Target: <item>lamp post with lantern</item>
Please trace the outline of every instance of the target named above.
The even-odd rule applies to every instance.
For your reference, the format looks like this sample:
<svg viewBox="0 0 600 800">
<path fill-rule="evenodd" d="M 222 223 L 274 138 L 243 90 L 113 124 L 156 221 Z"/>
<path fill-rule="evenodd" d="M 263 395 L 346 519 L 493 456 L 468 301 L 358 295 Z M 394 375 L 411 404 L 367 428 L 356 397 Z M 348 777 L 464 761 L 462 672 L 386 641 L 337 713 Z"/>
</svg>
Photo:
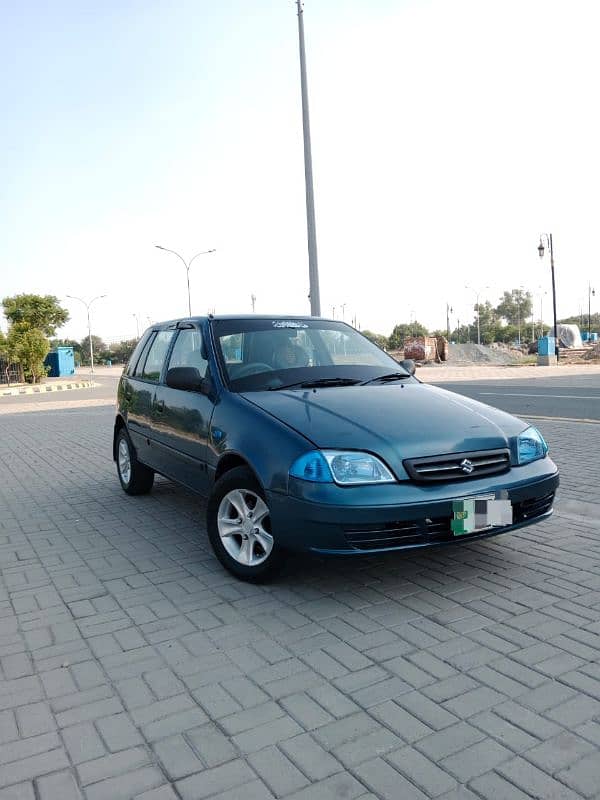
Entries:
<svg viewBox="0 0 600 800">
<path fill-rule="evenodd" d="M 544 239 L 550 253 L 551 274 L 552 284 L 553 310 L 553 328 L 555 343 L 555 355 L 558 362 L 559 358 L 559 345 L 557 325 L 556 297 L 555 274 L 552 233 L 544 233 L 540 235 L 540 240 L 537 250 L 541 260 L 544 256 L 545 250 Z"/>
</svg>

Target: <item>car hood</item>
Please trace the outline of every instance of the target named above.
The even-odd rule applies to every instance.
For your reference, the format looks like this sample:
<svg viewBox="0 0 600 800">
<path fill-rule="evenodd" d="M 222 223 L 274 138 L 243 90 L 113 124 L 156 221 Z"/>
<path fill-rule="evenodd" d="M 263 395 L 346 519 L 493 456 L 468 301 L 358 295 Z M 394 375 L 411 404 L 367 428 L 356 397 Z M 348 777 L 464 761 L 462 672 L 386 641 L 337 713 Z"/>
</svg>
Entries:
<svg viewBox="0 0 600 800">
<path fill-rule="evenodd" d="M 509 414 L 457 394 L 426 384 L 408 383 L 401 384 L 255 392 L 243 393 L 243 397 L 306 437 L 316 448 L 365 450 L 380 455 L 394 471 L 398 478 L 407 477 L 402 464 L 403 459 L 508 447 L 510 437 L 516 436 L 527 427 L 525 423 Z"/>
</svg>

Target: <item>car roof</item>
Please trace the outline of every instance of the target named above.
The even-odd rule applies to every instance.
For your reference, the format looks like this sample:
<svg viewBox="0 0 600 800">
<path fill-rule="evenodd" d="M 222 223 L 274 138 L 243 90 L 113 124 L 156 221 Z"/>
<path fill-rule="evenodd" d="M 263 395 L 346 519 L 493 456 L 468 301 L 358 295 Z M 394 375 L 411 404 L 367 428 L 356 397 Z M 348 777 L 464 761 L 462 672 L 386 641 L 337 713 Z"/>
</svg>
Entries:
<svg viewBox="0 0 600 800">
<path fill-rule="evenodd" d="M 284 315 L 280 314 L 274 315 L 240 314 L 231 314 L 227 315 L 215 315 L 186 317 L 155 323 L 148 327 L 153 330 L 163 330 L 177 327 L 180 323 L 190 322 L 192 325 L 205 322 L 206 320 L 217 321 L 250 320 L 275 320 L 310 321 L 321 320 L 329 322 L 344 322 L 341 320 L 334 320 L 324 317 L 316 317 L 304 315 Z"/>
</svg>

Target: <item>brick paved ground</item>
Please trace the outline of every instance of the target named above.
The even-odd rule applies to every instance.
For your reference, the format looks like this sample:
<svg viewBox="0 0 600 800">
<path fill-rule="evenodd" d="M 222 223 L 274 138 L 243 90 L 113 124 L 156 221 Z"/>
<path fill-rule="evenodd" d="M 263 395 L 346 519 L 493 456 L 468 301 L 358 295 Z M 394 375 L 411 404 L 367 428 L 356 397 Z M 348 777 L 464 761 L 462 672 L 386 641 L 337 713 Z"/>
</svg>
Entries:
<svg viewBox="0 0 600 800">
<path fill-rule="evenodd" d="M 0 416 L 0 800 L 111 800 L 238 799 L 353 800 L 438 798 L 442 800 L 600 797 L 600 509 L 596 489 L 600 481 L 600 425 L 542 424 L 563 470 L 562 510 L 549 523 L 478 544 L 438 550 L 409 558 L 400 555 L 357 561 L 296 559 L 277 583 L 266 587 L 245 586 L 226 575 L 208 550 L 201 506 L 193 496 L 161 480 L 148 498 L 128 498 L 119 489 L 110 457 L 111 407 L 84 408 Z"/>
</svg>

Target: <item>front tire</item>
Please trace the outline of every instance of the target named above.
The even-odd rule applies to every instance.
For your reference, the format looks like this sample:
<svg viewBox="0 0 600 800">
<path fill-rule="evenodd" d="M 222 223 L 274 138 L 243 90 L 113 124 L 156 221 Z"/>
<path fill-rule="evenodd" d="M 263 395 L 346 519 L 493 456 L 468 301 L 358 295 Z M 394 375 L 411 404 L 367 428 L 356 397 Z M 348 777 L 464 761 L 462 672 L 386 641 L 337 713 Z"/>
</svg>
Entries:
<svg viewBox="0 0 600 800">
<path fill-rule="evenodd" d="M 138 461 L 135 452 L 125 428 L 121 428 L 117 435 L 116 446 L 116 460 L 118 476 L 123 490 L 130 495 L 140 495 L 149 493 L 152 489 L 154 478 L 154 471 L 142 464 Z"/>
<path fill-rule="evenodd" d="M 236 467 L 225 474 L 217 481 L 208 502 L 207 511 L 207 527 L 209 539 L 215 554 L 223 566 L 235 576 L 245 581 L 257 583 L 269 580 L 280 570 L 284 559 L 283 550 L 277 543 L 271 529 L 270 512 L 262 489 L 250 469 L 243 467 Z"/>
</svg>

